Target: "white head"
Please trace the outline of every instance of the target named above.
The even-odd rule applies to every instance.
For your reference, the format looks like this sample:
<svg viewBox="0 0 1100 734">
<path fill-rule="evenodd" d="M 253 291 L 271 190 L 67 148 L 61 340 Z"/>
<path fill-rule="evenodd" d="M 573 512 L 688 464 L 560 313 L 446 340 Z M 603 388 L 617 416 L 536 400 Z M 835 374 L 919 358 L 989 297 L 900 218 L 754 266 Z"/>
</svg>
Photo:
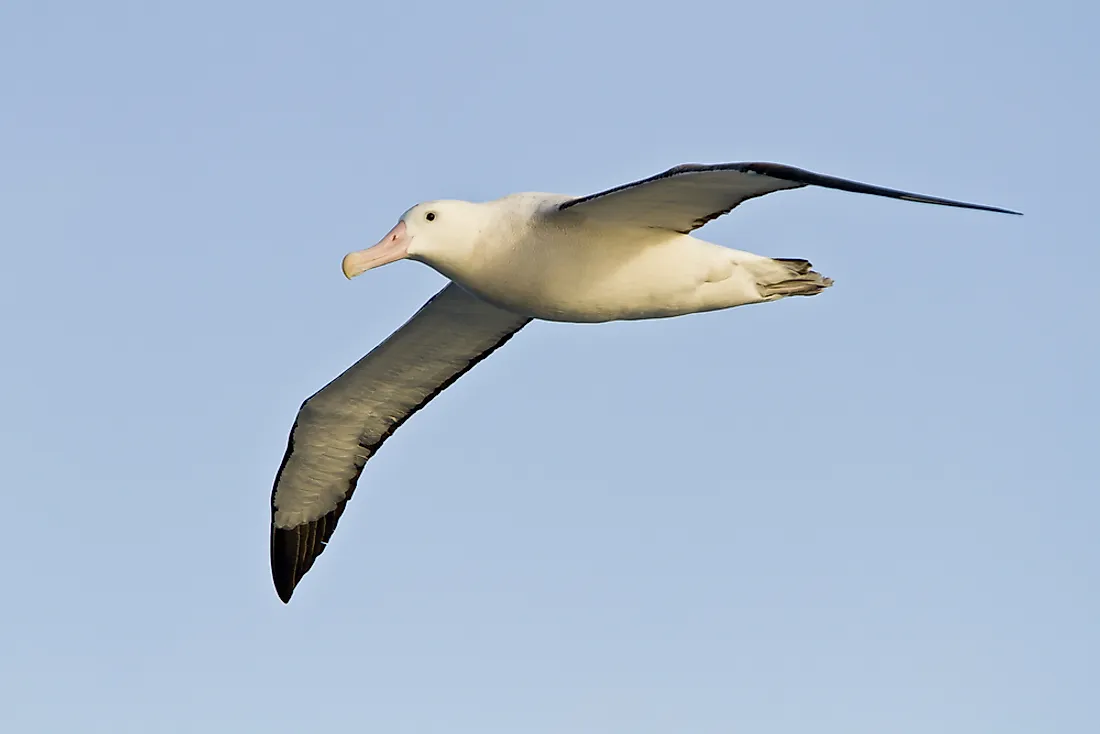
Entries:
<svg viewBox="0 0 1100 734">
<path fill-rule="evenodd" d="M 403 214 L 396 226 L 376 244 L 366 249 L 350 253 L 343 258 L 342 268 L 345 276 L 350 279 L 368 270 L 402 259 L 417 260 L 445 273 L 461 270 L 463 265 L 472 259 L 479 234 L 483 230 L 484 214 L 480 205 L 464 201 L 440 200 L 416 205 Z"/>
</svg>

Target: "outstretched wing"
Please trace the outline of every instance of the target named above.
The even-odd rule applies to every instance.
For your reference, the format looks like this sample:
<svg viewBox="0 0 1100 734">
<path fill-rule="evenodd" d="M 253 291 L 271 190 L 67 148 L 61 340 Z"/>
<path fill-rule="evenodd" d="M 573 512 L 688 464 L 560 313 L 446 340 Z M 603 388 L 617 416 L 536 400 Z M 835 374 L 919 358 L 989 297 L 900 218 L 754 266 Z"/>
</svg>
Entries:
<svg viewBox="0 0 1100 734">
<path fill-rule="evenodd" d="M 568 200 L 559 206 L 560 212 L 571 212 L 588 218 L 687 233 L 728 212 L 744 201 L 780 190 L 799 188 L 810 185 L 925 203 L 1013 214 L 1019 212 L 881 187 L 830 176 L 776 163 L 749 162 L 708 165 L 684 164 L 652 177 L 587 196 Z"/>
<path fill-rule="evenodd" d="M 282 601 L 288 602 L 297 584 L 325 548 L 367 461 L 404 421 L 520 330 L 531 319 L 491 306 L 452 283 L 441 290 L 396 332 L 338 377 L 303 403 L 298 413 L 272 493 L 271 562 L 274 585 Z"/>
</svg>

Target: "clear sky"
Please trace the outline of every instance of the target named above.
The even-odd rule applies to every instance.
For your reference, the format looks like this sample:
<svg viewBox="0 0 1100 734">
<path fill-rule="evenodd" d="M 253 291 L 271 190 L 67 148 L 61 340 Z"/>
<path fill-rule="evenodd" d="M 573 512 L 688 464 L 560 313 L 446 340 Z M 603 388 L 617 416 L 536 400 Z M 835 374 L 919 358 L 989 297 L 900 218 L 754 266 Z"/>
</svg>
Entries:
<svg viewBox="0 0 1100 734">
<path fill-rule="evenodd" d="M 1097 198 L 1100 136 L 1095 2 L 663 2 L 75 2 L 25 1 L 0 5 L 0 378 L 5 558 L 0 613 L 0 728 L 7 732 L 265 732 L 847 734 L 1100 732 L 1100 608 Z M 706 239 L 768 255 L 806 258 L 837 284 L 821 296 L 656 322 L 585 326 L 534 324 L 408 422 L 369 465 L 330 548 L 283 607 L 268 572 L 269 493 L 298 404 L 391 332 L 444 282 L 425 266 L 403 262 L 346 282 L 340 258 L 380 238 L 410 204 L 433 198 L 484 200 L 523 190 L 586 194 L 688 162 L 774 160 L 862 181 L 1023 210 L 1023 219 L 804 188 L 755 200 L 701 231 Z"/>
</svg>

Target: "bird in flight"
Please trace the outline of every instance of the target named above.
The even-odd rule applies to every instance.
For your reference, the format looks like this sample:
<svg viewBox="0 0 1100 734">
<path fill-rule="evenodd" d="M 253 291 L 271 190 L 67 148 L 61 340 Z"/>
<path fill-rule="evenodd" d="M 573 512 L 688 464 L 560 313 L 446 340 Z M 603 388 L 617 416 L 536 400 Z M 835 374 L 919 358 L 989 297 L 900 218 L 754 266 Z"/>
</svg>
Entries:
<svg viewBox="0 0 1100 734">
<path fill-rule="evenodd" d="M 350 279 L 371 269 L 406 258 L 424 263 L 451 281 L 393 334 L 300 406 L 272 492 L 270 553 L 273 582 L 284 603 L 327 545 L 367 462 L 401 424 L 534 319 L 580 323 L 663 318 L 819 293 L 833 284 L 803 259 L 767 257 L 712 244 L 690 233 L 750 199 L 781 190 L 815 186 L 931 204 L 1012 214 L 1019 212 L 874 186 L 775 163 L 682 164 L 651 177 L 584 197 L 524 192 L 482 203 L 440 199 L 411 207 L 377 244 L 344 257 L 343 272 Z"/>
</svg>

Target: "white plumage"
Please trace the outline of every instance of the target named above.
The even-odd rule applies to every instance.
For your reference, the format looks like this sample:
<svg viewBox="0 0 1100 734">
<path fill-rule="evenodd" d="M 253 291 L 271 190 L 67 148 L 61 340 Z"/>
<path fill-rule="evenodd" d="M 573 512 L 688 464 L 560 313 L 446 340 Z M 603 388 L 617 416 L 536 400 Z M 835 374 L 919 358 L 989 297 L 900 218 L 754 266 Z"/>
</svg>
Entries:
<svg viewBox="0 0 1100 734">
<path fill-rule="evenodd" d="M 271 560 L 275 588 L 285 602 L 326 545 L 367 461 L 402 422 L 533 319 L 573 322 L 660 318 L 770 301 L 794 295 L 813 296 L 833 284 L 803 260 L 766 257 L 723 247 L 692 237 L 691 232 L 750 198 L 785 189 L 812 185 L 926 203 L 1008 213 L 1016 212 L 878 187 L 772 163 L 738 163 L 709 166 L 680 166 L 647 179 L 581 198 L 552 194 L 516 194 L 491 202 L 434 201 L 412 207 L 377 245 L 345 256 L 342 269 L 349 278 L 404 257 L 425 263 L 452 281 L 395 333 L 300 407 L 272 493 Z"/>
</svg>

